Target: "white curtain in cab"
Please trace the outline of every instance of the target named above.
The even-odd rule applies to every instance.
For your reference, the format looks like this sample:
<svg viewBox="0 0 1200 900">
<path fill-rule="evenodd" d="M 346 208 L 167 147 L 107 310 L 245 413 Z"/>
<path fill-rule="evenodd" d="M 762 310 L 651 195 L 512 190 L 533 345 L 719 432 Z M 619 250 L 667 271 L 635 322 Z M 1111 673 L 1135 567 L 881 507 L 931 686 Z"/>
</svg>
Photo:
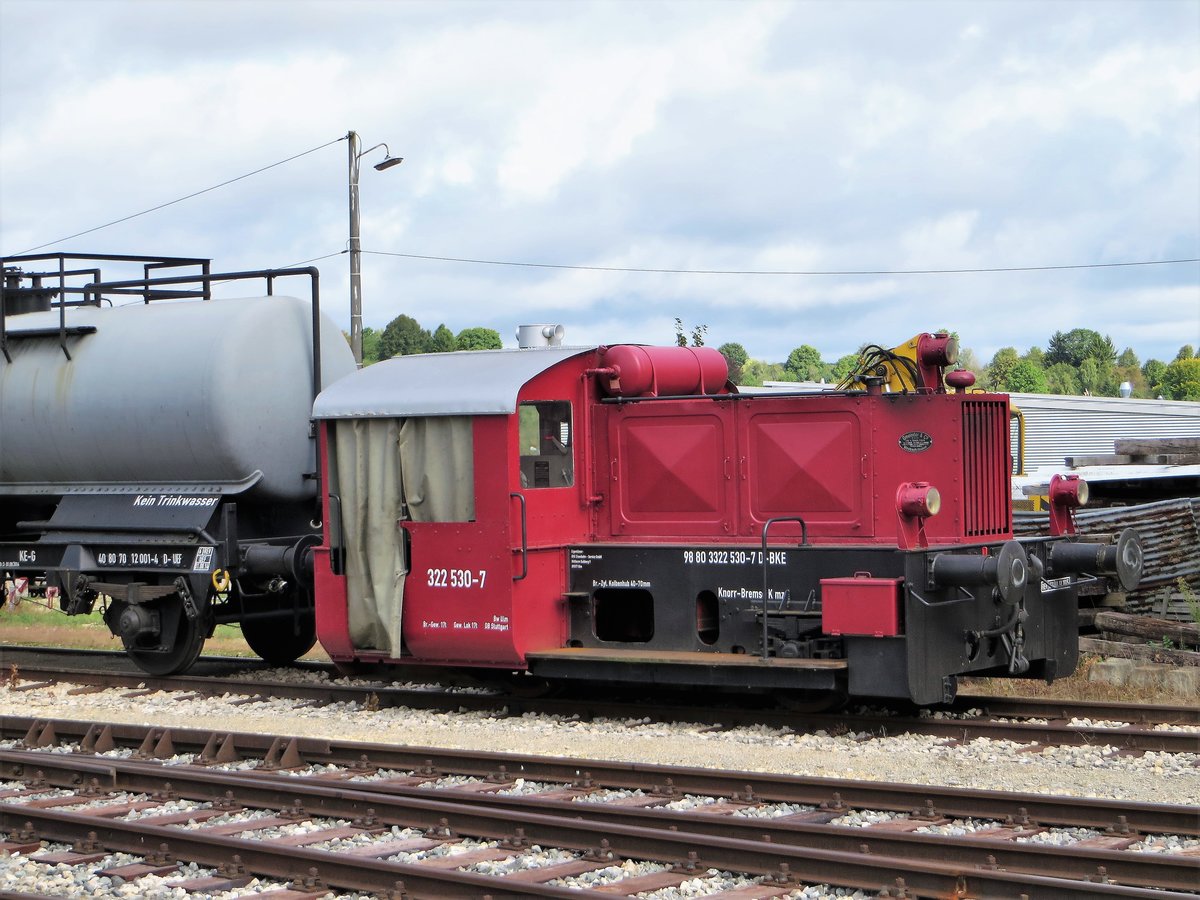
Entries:
<svg viewBox="0 0 1200 900">
<path fill-rule="evenodd" d="M 394 657 L 401 654 L 401 627 L 405 575 L 408 568 L 400 522 L 461 522 L 474 520 L 472 419 L 465 416 L 338 420 L 334 428 L 335 480 L 330 491 L 340 497 L 350 638 L 355 648 L 383 651 Z"/>
</svg>

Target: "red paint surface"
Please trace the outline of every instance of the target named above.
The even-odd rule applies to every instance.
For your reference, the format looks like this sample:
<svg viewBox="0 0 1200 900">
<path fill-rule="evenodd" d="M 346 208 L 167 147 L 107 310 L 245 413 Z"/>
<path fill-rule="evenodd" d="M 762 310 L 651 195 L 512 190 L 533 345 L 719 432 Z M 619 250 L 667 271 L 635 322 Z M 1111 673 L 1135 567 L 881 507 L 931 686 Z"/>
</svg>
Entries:
<svg viewBox="0 0 1200 900">
<path fill-rule="evenodd" d="M 520 668 L 528 651 L 561 647 L 567 632 L 565 547 L 590 542 L 759 543 L 765 521 L 776 516 L 802 516 L 813 544 L 894 544 L 911 542 L 910 525 L 897 508 L 898 488 L 908 482 L 929 482 L 941 493 L 941 513 L 923 520 L 926 540 L 938 546 L 1011 538 L 1007 398 L 980 394 L 754 396 L 601 402 L 601 384 L 583 373 L 599 366 L 598 352 L 566 360 L 524 386 L 518 400 L 572 400 L 574 485 L 531 489 L 521 484 L 518 415 L 477 416 L 474 425 L 475 521 L 467 523 L 401 523 L 411 539 L 410 571 L 406 581 L 403 620 L 406 661 Z M 825 596 L 831 626 L 850 634 L 898 634 L 899 596 L 894 583 L 839 584 L 833 579 Z M 317 624 L 321 642 L 335 659 L 353 658 L 346 621 L 345 579 L 332 572 L 327 545 L 316 552 Z M 771 527 L 771 540 L 797 540 L 800 526 L 786 521 Z M 521 503 L 513 494 L 524 497 L 526 545 L 522 550 Z M 329 496 L 324 497 L 325 521 L 329 521 Z"/>
<path fill-rule="evenodd" d="M 822 617 L 822 629 L 826 634 L 841 635 L 894 636 L 903 633 L 900 619 L 902 578 L 876 578 L 856 576 L 851 578 L 830 578 L 821 580 Z"/>
</svg>

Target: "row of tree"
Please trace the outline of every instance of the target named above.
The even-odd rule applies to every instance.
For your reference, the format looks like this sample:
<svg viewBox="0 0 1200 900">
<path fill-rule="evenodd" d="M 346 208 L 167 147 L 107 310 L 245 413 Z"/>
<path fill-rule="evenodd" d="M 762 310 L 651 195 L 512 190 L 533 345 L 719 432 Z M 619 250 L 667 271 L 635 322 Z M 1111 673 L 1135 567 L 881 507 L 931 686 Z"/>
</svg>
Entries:
<svg viewBox="0 0 1200 900">
<path fill-rule="evenodd" d="M 1171 362 L 1150 359 L 1142 363 L 1132 348 L 1126 347 L 1119 355 L 1110 337 L 1089 329 L 1077 328 L 1065 333 L 1056 331 L 1044 349 L 1035 345 L 1022 355 L 1013 347 L 1000 348 L 982 372 L 982 382 L 985 387 L 1000 391 L 1108 396 L 1120 396 L 1124 384 L 1133 397 L 1157 397 L 1176 400 L 1200 400 L 1200 354 L 1191 344 L 1182 346 Z"/>
<path fill-rule="evenodd" d="M 1151 358 L 1142 364 L 1131 347 L 1118 354 L 1111 337 L 1083 327 L 1066 332 L 1055 331 L 1044 348 L 1035 345 L 1022 354 L 1012 347 L 1000 348 L 986 366 L 980 366 L 970 348 L 962 350 L 960 364 L 976 373 L 980 386 L 995 391 L 1106 396 L 1120 396 L 1122 385 L 1127 384 L 1133 397 L 1159 397 L 1178 400 L 1200 400 L 1200 350 L 1185 344 L 1170 363 Z M 466 328 L 456 334 L 443 324 L 431 331 L 408 315 L 396 316 L 381 332 L 369 327 L 363 330 L 363 353 L 365 365 L 398 355 L 459 350 L 499 349 L 503 346 L 497 331 L 481 327 Z M 729 365 L 731 381 L 739 385 L 760 386 L 767 381 L 837 383 L 855 369 L 859 354 L 848 354 L 832 362 L 823 361 L 820 351 L 807 343 L 792 350 L 782 364 L 752 359 L 742 344 L 728 341 L 717 348 Z M 687 332 L 681 319 L 675 318 L 676 345 L 703 346 L 709 327 L 697 324 Z"/>
<path fill-rule="evenodd" d="M 760 386 L 767 381 L 799 382 L 804 381 L 838 382 L 852 371 L 858 362 L 858 354 L 849 354 L 832 363 L 822 362 L 820 350 L 806 344 L 794 349 L 784 363 L 770 363 L 750 358 L 744 346 L 735 342 L 727 342 L 716 349 L 726 358 L 732 383 L 748 386 Z M 708 325 L 695 325 L 690 332 L 690 338 L 682 320 L 675 317 L 675 343 L 679 346 L 703 346 L 707 335 Z"/>
<path fill-rule="evenodd" d="M 465 328 L 456 334 L 442 323 L 432 331 L 421 326 L 418 321 L 407 315 L 399 315 L 380 331 L 369 327 L 363 328 L 363 361 L 366 365 L 399 355 L 464 350 L 501 349 L 502 343 L 498 332 L 492 329 L 480 327 Z"/>
<path fill-rule="evenodd" d="M 1110 337 L 1088 329 L 1079 328 L 1066 332 L 1055 332 L 1045 348 L 1034 346 L 1023 354 L 1009 346 L 998 351 L 987 365 L 981 366 L 970 349 L 962 350 L 960 364 L 976 373 L 980 386 L 996 391 L 1079 395 L 1120 396 L 1123 383 L 1128 385 L 1132 397 L 1159 397 L 1178 400 L 1200 400 L 1200 352 L 1190 345 L 1183 345 L 1172 362 L 1151 359 L 1142 364 L 1131 347 L 1118 354 Z M 822 361 L 820 351 L 808 344 L 795 348 L 781 364 L 752 359 L 740 343 L 730 342 L 717 347 L 729 364 L 731 379 L 739 385 L 758 386 L 767 381 L 823 381 L 835 384 L 855 369 L 859 354 L 849 354 L 831 362 Z M 701 345 L 708 329 L 701 327 L 692 329 L 692 346 Z M 676 343 L 686 346 L 687 340 L 680 321 L 676 319 Z"/>
</svg>

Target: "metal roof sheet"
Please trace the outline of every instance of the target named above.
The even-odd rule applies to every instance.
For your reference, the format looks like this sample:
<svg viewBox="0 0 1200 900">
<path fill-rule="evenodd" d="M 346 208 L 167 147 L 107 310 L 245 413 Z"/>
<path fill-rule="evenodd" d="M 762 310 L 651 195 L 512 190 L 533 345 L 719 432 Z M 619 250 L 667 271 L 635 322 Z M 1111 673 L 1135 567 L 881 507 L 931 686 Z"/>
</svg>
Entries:
<svg viewBox="0 0 1200 900">
<path fill-rule="evenodd" d="M 528 381 L 565 360 L 593 351 L 594 347 L 552 347 L 546 348 L 466 351 L 398 356 L 361 369 L 337 381 L 318 396 L 314 405 L 314 419 L 460 415 L 497 415 L 515 413 L 518 393 Z"/>
<path fill-rule="evenodd" d="M 1065 468 L 1064 457 L 1114 453 L 1114 440 L 1122 438 L 1200 437 L 1200 402 L 1014 393 L 1010 395 L 1013 403 L 1022 411 L 1026 422 L 1025 464 L 1027 470 L 1049 466 Z M 1015 425 L 1012 436 L 1014 454 L 1016 450 Z"/>
</svg>

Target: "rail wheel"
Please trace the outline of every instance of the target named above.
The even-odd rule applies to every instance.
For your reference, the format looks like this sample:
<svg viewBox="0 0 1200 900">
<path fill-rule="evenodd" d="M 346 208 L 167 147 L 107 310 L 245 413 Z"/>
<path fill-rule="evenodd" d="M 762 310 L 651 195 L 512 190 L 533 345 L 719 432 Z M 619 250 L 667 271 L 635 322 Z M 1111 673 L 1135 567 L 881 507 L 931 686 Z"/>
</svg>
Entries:
<svg viewBox="0 0 1200 900">
<path fill-rule="evenodd" d="M 796 689 L 775 691 L 774 696 L 780 708 L 801 714 L 812 714 L 836 711 L 845 706 L 849 700 L 848 693 L 843 686 L 832 690 L 810 690 Z"/>
<path fill-rule="evenodd" d="M 139 645 L 136 633 L 129 637 L 125 632 L 133 633 L 131 627 L 121 631 L 121 639 L 128 656 L 142 671 L 155 676 L 168 676 L 187 671 L 199 657 L 207 635 L 205 624 L 200 618 L 190 619 L 183 613 L 182 601 L 177 595 L 161 602 L 162 614 L 169 614 L 178 621 L 171 647 L 166 652 L 148 650 Z M 136 616 L 140 614 L 140 608 L 121 603 L 114 605 L 115 621 L 119 622 L 131 615 Z"/>
<path fill-rule="evenodd" d="M 300 613 L 298 623 L 290 617 L 244 619 L 241 624 L 243 637 L 252 650 L 268 663 L 277 666 L 289 665 L 311 650 L 316 641 L 315 617 L 310 613 Z"/>
</svg>

